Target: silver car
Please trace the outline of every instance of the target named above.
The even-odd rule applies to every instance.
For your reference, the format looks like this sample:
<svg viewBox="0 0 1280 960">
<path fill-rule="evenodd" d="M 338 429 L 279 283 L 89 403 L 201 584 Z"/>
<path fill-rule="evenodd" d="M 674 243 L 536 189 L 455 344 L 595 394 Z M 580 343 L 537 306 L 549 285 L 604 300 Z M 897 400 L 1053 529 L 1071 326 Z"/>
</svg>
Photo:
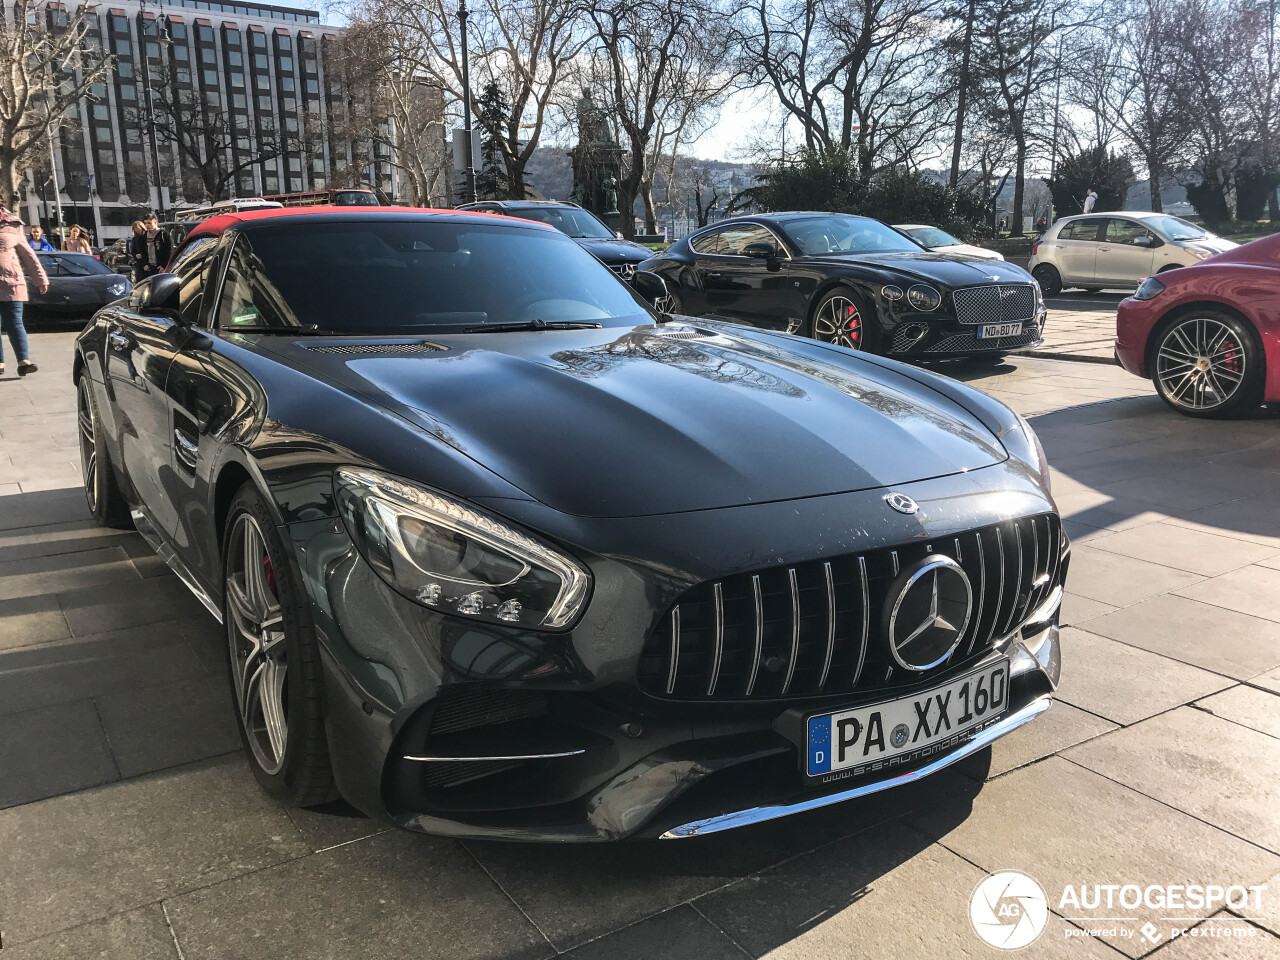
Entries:
<svg viewBox="0 0 1280 960">
<path fill-rule="evenodd" d="M 1169 215 L 1146 212 L 1120 212 L 1067 217 L 1056 221 L 1034 245 L 1028 268 L 1046 296 L 1054 296 L 1064 288 L 1079 287 L 1091 292 L 1102 289 L 1134 289 L 1147 277 L 1163 271 L 1190 265 L 1239 245 L 1206 231 L 1203 227 Z"/>
</svg>

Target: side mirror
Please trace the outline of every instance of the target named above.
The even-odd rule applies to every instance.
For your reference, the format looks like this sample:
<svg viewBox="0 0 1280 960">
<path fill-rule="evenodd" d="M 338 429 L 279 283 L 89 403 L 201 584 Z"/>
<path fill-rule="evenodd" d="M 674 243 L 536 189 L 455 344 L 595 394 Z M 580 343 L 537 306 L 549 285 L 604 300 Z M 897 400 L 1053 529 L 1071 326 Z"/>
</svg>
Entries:
<svg viewBox="0 0 1280 960">
<path fill-rule="evenodd" d="M 1135 245 L 1148 246 L 1152 246 L 1152 237 L 1145 235 L 1139 235 L 1134 238 L 1133 242 Z"/>
<path fill-rule="evenodd" d="M 757 241 L 747 244 L 741 251 L 742 255 L 754 259 L 763 259 L 769 261 L 776 260 L 778 256 L 777 251 L 772 243 L 765 241 Z"/>
<path fill-rule="evenodd" d="M 140 293 L 140 311 L 149 314 L 175 314 L 179 311 L 181 282 L 177 275 L 170 273 L 162 273 L 151 277 L 145 288 Z"/>
<path fill-rule="evenodd" d="M 639 296 L 652 306 L 667 297 L 667 288 L 663 278 L 655 274 L 637 270 L 631 282 L 634 289 Z"/>
<path fill-rule="evenodd" d="M 614 237 L 617 239 L 624 239 L 624 234 L 620 231 L 614 231 Z"/>
</svg>

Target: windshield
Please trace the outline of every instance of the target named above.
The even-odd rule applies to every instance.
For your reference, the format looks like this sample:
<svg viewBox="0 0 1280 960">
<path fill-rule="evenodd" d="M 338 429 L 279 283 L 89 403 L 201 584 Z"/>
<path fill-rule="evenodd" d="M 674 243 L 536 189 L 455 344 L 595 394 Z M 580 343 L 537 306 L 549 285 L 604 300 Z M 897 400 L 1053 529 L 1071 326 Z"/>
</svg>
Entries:
<svg viewBox="0 0 1280 960">
<path fill-rule="evenodd" d="M 1189 240 L 1204 239 L 1210 236 L 1204 228 L 1179 218 L 1166 215 L 1162 215 L 1143 219 L 1145 223 L 1167 238 L 1173 240 Z"/>
<path fill-rule="evenodd" d="M 782 225 L 797 247 L 807 256 L 818 256 L 828 254 L 853 254 L 919 252 L 920 246 L 879 221 L 848 215 L 833 215 L 808 219 L 786 221 Z"/>
<path fill-rule="evenodd" d="M 317 223 L 310 221 L 257 226 L 241 234 L 233 250 L 218 308 L 218 327 L 312 327 L 322 332 L 388 335 L 453 331 L 493 324 L 571 322 L 623 326 L 650 323 L 654 319 L 632 290 L 578 245 L 553 232 L 467 218 L 467 222 L 367 218 L 346 222 Z"/>
<path fill-rule="evenodd" d="M 923 246 L 930 249 L 955 245 L 959 245 L 960 241 L 941 229 L 930 227 L 924 227 L 905 230 L 904 232 Z"/>
<path fill-rule="evenodd" d="M 572 238 L 614 239 L 614 233 L 604 224 L 593 215 L 582 209 L 571 207 L 531 207 L 527 208 L 515 207 L 504 211 L 513 216 L 549 224 Z"/>
<path fill-rule="evenodd" d="M 57 276 L 83 276 L 111 274 L 113 273 L 97 259 L 90 255 L 84 254 L 40 254 L 39 258 L 47 273 Z"/>
<path fill-rule="evenodd" d="M 333 204 L 340 206 L 379 206 L 378 198 L 371 192 L 358 190 L 356 191 L 339 191 L 334 194 Z"/>
</svg>

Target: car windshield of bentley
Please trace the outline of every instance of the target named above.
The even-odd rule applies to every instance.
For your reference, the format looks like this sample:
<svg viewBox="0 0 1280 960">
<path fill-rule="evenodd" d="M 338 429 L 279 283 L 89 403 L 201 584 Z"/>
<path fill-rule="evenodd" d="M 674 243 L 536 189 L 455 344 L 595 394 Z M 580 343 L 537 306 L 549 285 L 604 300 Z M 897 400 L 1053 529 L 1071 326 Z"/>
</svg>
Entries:
<svg viewBox="0 0 1280 960">
<path fill-rule="evenodd" d="M 785 225 L 786 231 L 805 256 L 818 256 L 832 254 L 858 254 L 920 252 L 920 246 L 879 221 L 861 217 L 834 215 L 789 221 Z"/>
<path fill-rule="evenodd" d="M 286 223 L 245 231 L 236 239 L 216 322 L 222 330 L 251 329 L 255 332 L 304 328 L 320 333 L 385 334 L 484 330 L 495 331 L 517 326 L 632 326 L 653 320 L 642 301 L 597 260 L 565 236 L 541 228 L 513 229 L 509 223 L 369 219 L 309 224 L 304 231 Z"/>
</svg>

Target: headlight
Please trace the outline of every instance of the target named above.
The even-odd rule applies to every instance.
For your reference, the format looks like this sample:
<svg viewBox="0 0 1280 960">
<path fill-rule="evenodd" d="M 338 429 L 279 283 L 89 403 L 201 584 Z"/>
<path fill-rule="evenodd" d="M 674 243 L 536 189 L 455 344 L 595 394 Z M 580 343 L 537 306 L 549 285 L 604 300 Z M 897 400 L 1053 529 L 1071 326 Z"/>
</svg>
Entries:
<svg viewBox="0 0 1280 960">
<path fill-rule="evenodd" d="M 1165 291 L 1165 285 L 1154 277 L 1149 277 L 1144 279 L 1133 296 L 1134 300 L 1145 301 L 1153 299 Z"/>
<path fill-rule="evenodd" d="M 341 468 L 334 473 L 335 494 L 346 528 L 363 557 L 391 587 L 410 599 L 440 612 L 505 624 L 559 630 L 571 624 L 585 606 L 591 583 L 590 574 L 574 559 L 491 516 L 427 490 L 369 470 Z"/>
<path fill-rule="evenodd" d="M 1044 485 L 1047 490 L 1051 488 L 1051 475 L 1048 460 L 1040 440 L 1028 421 L 1019 414 L 1018 419 L 1024 435 L 1032 449 L 1036 462 L 1037 470 Z"/>
<path fill-rule="evenodd" d="M 930 312 L 936 310 L 941 304 L 942 298 L 940 293 L 932 287 L 924 284 L 914 284 L 907 290 L 907 300 L 914 309 L 923 312 Z"/>
<path fill-rule="evenodd" d="M 897 301 L 903 299 L 904 293 L 901 287 L 893 284 L 888 284 L 881 288 L 881 293 L 884 299 L 890 301 Z"/>
<path fill-rule="evenodd" d="M 115 296 L 122 296 L 128 292 L 129 286 L 127 282 L 122 279 L 111 284 L 107 289 L 108 294 Z"/>
</svg>

